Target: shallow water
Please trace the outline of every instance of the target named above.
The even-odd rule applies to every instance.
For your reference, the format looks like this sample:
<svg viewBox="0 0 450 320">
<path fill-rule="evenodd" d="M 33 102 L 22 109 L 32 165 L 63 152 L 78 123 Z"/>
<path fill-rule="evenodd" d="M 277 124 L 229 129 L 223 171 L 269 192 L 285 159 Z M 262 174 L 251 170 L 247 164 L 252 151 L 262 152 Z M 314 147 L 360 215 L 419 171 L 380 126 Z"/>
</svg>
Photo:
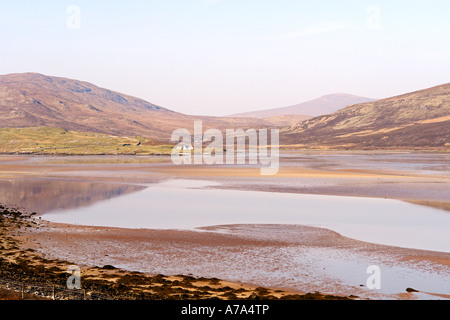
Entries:
<svg viewBox="0 0 450 320">
<path fill-rule="evenodd" d="M 450 154 L 435 154 L 401 152 L 397 153 L 391 152 L 370 152 L 366 153 L 362 152 L 324 152 L 320 153 L 314 152 L 307 152 L 300 154 L 298 152 L 282 153 L 281 158 L 282 165 L 291 165 L 300 164 L 312 167 L 318 166 L 346 170 L 350 169 L 357 170 L 377 170 L 385 172 L 395 171 L 396 172 L 403 172 L 413 174 L 422 174 L 446 177 L 450 176 Z"/>
<path fill-rule="evenodd" d="M 237 224 L 294 224 L 314 226 L 330 229 L 350 238 L 375 243 L 402 247 L 445 252 L 450 252 L 450 214 L 445 211 L 411 204 L 395 200 L 333 196 L 274 193 L 264 192 L 210 189 L 206 187 L 218 185 L 213 182 L 185 180 L 172 180 L 151 185 L 144 190 L 98 202 L 87 207 L 65 210 L 55 210 L 43 215 L 43 219 L 54 222 L 93 226 L 128 228 L 163 229 L 192 229 L 205 226 Z"/>
</svg>

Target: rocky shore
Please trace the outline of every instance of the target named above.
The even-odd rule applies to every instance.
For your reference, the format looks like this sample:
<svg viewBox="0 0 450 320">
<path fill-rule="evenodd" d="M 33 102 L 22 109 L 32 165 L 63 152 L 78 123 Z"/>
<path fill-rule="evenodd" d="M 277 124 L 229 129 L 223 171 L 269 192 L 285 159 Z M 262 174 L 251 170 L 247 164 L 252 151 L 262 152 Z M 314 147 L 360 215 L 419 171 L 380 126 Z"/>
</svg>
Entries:
<svg viewBox="0 0 450 320">
<path fill-rule="evenodd" d="M 47 259 L 33 249 L 23 249 L 23 233 L 28 230 L 41 228 L 42 222 L 38 219 L 34 218 L 34 214 L 25 214 L 16 209 L 10 209 L 0 206 L 0 299 L 8 300 L 27 299 L 59 299 L 63 300 L 76 299 L 151 300 L 194 300 L 205 299 L 238 300 L 346 300 L 357 297 L 343 297 L 316 293 L 299 294 L 259 287 L 253 287 L 237 283 L 233 283 L 214 278 L 199 278 L 189 275 L 177 275 L 173 276 L 157 275 L 152 275 L 120 269 L 110 265 L 102 266 L 81 266 L 82 288 L 77 291 L 67 291 L 68 267 L 77 263 L 55 259 Z"/>
</svg>

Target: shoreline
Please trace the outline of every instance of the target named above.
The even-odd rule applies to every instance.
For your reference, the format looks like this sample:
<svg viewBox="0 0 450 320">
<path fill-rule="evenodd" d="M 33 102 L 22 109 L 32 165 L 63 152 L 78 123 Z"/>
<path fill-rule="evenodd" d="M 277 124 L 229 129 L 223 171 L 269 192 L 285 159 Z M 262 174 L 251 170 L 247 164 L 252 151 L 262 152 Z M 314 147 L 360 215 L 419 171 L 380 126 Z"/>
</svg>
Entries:
<svg viewBox="0 0 450 320">
<path fill-rule="evenodd" d="M 191 248 L 207 243 L 207 248 L 224 245 L 235 257 L 237 248 L 247 247 L 256 248 L 278 248 L 295 247 L 328 248 L 329 253 L 334 250 L 363 252 L 373 257 L 380 254 L 385 257 L 390 255 L 390 264 L 395 255 L 398 263 L 414 265 L 426 264 L 434 266 L 435 271 L 448 272 L 450 265 L 450 253 L 442 253 L 377 245 L 346 238 L 330 230 L 303 226 L 262 225 L 236 225 L 204 227 L 197 231 L 106 228 L 79 226 L 53 223 L 35 220 L 37 228 L 27 228 L 17 233 L 17 229 L 11 233 L 21 243 L 19 256 L 21 261 L 33 261 L 32 264 L 39 266 L 35 261 L 43 261 L 41 265 L 54 271 L 57 266 L 57 274 L 63 274 L 65 270 L 58 267 L 68 265 L 68 261 L 76 261 L 82 268 L 84 276 L 98 278 L 101 265 L 112 266 L 114 276 L 108 271 L 105 279 L 142 275 L 146 277 L 156 277 L 162 273 L 134 268 L 132 263 L 129 267 L 123 265 L 124 260 L 120 256 L 121 250 L 120 245 L 128 250 L 138 243 L 146 243 L 158 241 L 157 247 L 166 249 L 161 255 L 167 256 L 167 247 L 171 246 L 178 250 L 180 243 L 193 260 L 200 258 Z M 321 300 L 352 299 L 450 299 L 450 294 L 426 290 L 415 293 L 399 292 L 392 294 L 381 294 L 371 292 L 365 288 L 355 286 L 345 289 L 325 290 L 323 284 L 319 285 L 323 290 L 308 286 L 306 282 L 302 285 L 302 289 L 293 286 L 264 283 L 255 279 L 251 281 L 240 281 L 236 279 L 219 278 L 190 270 L 189 272 L 168 272 L 173 276 L 163 276 L 165 280 L 178 283 L 186 277 L 195 282 L 200 281 L 200 287 L 206 286 L 210 279 L 217 279 L 223 288 L 231 288 L 242 295 L 222 293 L 226 295 L 218 298 L 247 299 L 254 294 L 253 299 L 257 298 L 261 291 L 265 293 L 257 299 L 317 299 Z M 293 228 L 303 231 L 294 233 L 309 235 L 292 242 L 292 233 L 286 232 Z M 137 255 L 146 262 L 145 253 L 149 252 L 148 248 L 142 248 L 140 252 L 134 252 L 132 256 Z M 273 239 L 261 238 L 261 232 L 265 235 L 269 231 L 264 228 L 272 228 Z M 102 249 L 100 254 L 95 247 L 91 252 L 84 250 L 94 243 Z M 272 260 L 278 253 L 267 256 L 267 250 L 264 259 Z M 71 250 L 77 254 L 66 256 L 60 254 Z M 9 251 L 4 251 L 1 257 L 10 256 Z M 118 252 L 110 251 L 111 247 L 118 248 Z M 330 289 L 330 280 L 322 279 L 328 285 Z M 307 277 L 312 275 L 311 270 L 307 270 Z M 106 252 L 108 258 L 99 257 Z M 260 232 L 254 233 L 248 231 L 253 229 Z M 92 263 L 88 259 L 92 260 L 100 263 Z M 205 248 L 201 248 L 200 252 L 204 252 Z M 180 254 L 175 252 L 176 257 Z"/>
<path fill-rule="evenodd" d="M 365 168 L 342 168 L 330 166 L 326 163 L 315 163 L 301 162 L 295 166 L 283 164 L 277 176 L 266 178 L 259 177 L 259 168 L 213 167 L 174 167 L 169 163 L 97 163 L 90 157 L 82 157 L 95 163 L 77 163 L 76 157 L 31 157 L 1 156 L 0 161 L 0 181 L 27 181 L 32 178 L 40 187 L 42 194 L 34 194 L 29 200 L 26 194 L 20 203 L 25 205 L 35 197 L 47 197 L 46 186 L 39 181 L 49 181 L 49 191 L 55 182 L 68 180 L 76 182 L 76 189 L 60 191 L 80 195 L 80 191 L 92 184 L 101 183 L 135 186 L 172 179 L 187 179 L 216 181 L 223 185 L 219 188 L 229 189 L 328 195 L 383 198 L 389 198 L 434 207 L 448 208 L 450 204 L 448 197 L 450 176 L 421 172 L 395 171 L 390 172 Z M 394 272 L 395 263 L 408 270 L 415 270 L 417 264 L 426 269 L 422 264 L 430 264 L 438 268 L 443 267 L 440 273 L 448 272 L 450 264 L 449 254 L 390 247 L 360 242 L 350 239 L 345 240 L 341 247 L 332 247 L 335 241 L 318 243 L 308 247 L 301 243 L 293 244 L 288 241 L 263 241 L 259 239 L 243 239 L 241 234 L 233 234 L 240 226 L 223 226 L 228 235 L 216 231 L 200 232 L 190 240 L 186 236 L 179 238 L 185 231 L 175 230 L 137 230 L 144 242 L 152 233 L 160 242 L 159 248 L 153 250 L 157 257 L 164 256 L 164 245 L 169 244 L 181 260 L 166 262 L 170 266 L 176 266 L 195 259 L 183 257 L 183 252 L 193 252 L 197 259 L 208 250 L 225 255 L 229 262 L 238 256 L 239 248 L 243 246 L 253 253 L 259 252 L 264 257 L 271 257 L 274 261 L 283 260 L 278 265 L 289 267 L 289 270 L 274 270 L 275 273 L 284 271 L 306 283 L 305 290 L 298 290 L 298 284 L 290 287 L 288 282 L 256 282 L 270 284 L 269 288 L 284 288 L 290 292 L 326 292 L 347 297 L 354 296 L 372 299 L 409 299 L 450 298 L 447 294 L 434 290 L 418 293 L 405 293 L 406 285 L 394 293 L 377 294 L 366 290 L 357 282 L 343 290 L 333 289 L 331 275 L 316 273 L 311 282 L 318 282 L 308 286 L 307 273 L 295 273 L 289 264 L 298 255 L 304 254 L 312 260 L 301 268 L 313 266 L 323 268 L 314 258 L 314 254 L 334 256 L 324 267 L 336 273 L 343 257 L 348 258 L 353 267 L 371 261 L 364 252 L 376 252 L 378 261 L 382 261 L 389 272 Z M 84 227 L 73 225 L 54 225 L 51 231 L 41 232 L 42 250 L 44 254 L 56 254 L 57 249 L 77 248 L 76 243 L 81 239 L 87 244 L 103 240 L 104 248 L 120 239 L 134 248 L 139 242 L 135 237 L 136 230 L 118 230 L 111 228 L 103 233 L 98 233 L 99 227 Z M 239 261 L 229 265 L 244 271 L 255 266 L 246 265 L 242 255 Z M 207 246 L 197 253 L 191 241 L 203 243 L 215 243 L 215 246 Z M 64 159 L 64 164 L 46 163 L 49 158 L 53 160 Z M 223 241 L 229 244 L 223 252 L 218 249 Z M 249 283 L 235 277 L 233 283 L 241 284 Z M 318 232 L 321 236 L 333 234 L 328 230 Z M 12 194 L 7 197 L 12 204 L 17 202 Z M 308 234 L 304 226 L 286 226 L 292 228 L 300 228 Z M 86 254 L 78 258 L 68 261 L 82 261 Z M 57 237 L 57 241 L 48 241 L 48 236 Z M 420 287 L 409 284 L 407 286 L 422 291 Z M 125 261 L 119 254 L 114 261 Z M 70 244 L 60 236 L 72 238 Z M 122 247 L 122 254 L 128 253 L 127 248 Z M 90 231 L 89 237 L 83 234 L 86 229 Z M 190 273 L 195 274 L 199 269 L 193 268 Z M 306 251 L 294 251 L 303 246 Z M 91 200 L 102 201 L 101 197 Z M 201 241 L 199 233 L 205 238 Z M 389 261 L 394 255 L 395 261 Z M 95 256 L 95 252 L 87 255 Z M 186 274 L 189 270 L 180 273 Z"/>
<path fill-rule="evenodd" d="M 347 146 L 343 146 L 340 148 L 334 148 L 330 146 L 322 145 L 324 146 L 310 146 L 310 147 L 303 145 L 298 146 L 292 145 L 280 145 L 279 147 L 280 151 L 289 152 L 320 152 L 347 153 L 397 153 L 438 154 L 450 154 L 450 149 L 446 147 L 427 148 L 419 147 L 412 148 L 404 147 L 395 147 L 387 148 L 385 147 L 365 149 L 361 148 L 354 148 Z M 126 153 L 94 153 L 90 154 L 84 153 L 72 153 L 56 152 L 52 153 L 42 152 L 22 152 L 14 151 L 12 152 L 0 152 L 0 156 L 68 156 L 66 157 L 75 156 L 154 156 L 163 156 L 170 157 L 172 153 L 148 153 L 142 152 L 132 153 L 134 152 Z M 173 146 L 169 144 L 164 144 L 160 145 L 153 145 L 153 147 L 162 147 Z"/>
<path fill-rule="evenodd" d="M 126 270 L 136 270 L 151 274 L 159 273 L 172 274 L 186 273 L 197 276 L 219 278 L 234 283 L 280 289 L 292 293 L 318 292 L 340 296 L 357 296 L 363 299 L 397 299 L 406 294 L 404 289 L 411 287 L 418 289 L 421 293 L 409 293 L 405 295 L 410 299 L 438 297 L 450 297 L 450 292 L 423 290 L 412 279 L 404 284 L 399 284 L 393 292 L 376 292 L 363 286 L 354 279 L 345 285 L 338 278 L 345 279 L 349 276 L 346 272 L 330 276 L 318 271 L 340 257 L 348 258 L 347 267 L 354 273 L 363 262 L 364 269 L 359 268 L 360 276 L 365 279 L 365 269 L 371 262 L 376 261 L 382 266 L 385 273 L 396 273 L 399 268 L 412 272 L 440 274 L 442 279 L 449 275 L 450 253 L 437 252 L 394 247 L 363 242 L 344 237 L 330 230 L 312 227 L 285 225 L 231 225 L 199 228 L 200 231 L 172 230 L 130 229 L 80 226 L 44 222 L 48 226 L 40 231 L 26 234 L 31 241 L 27 243 L 27 247 L 45 254 L 49 259 L 60 258 L 82 262 L 87 265 L 110 264 Z M 271 272 L 284 274 L 284 276 L 267 278 L 264 270 L 270 270 L 272 262 L 278 260 L 279 264 Z M 311 262 L 321 252 L 326 252 L 331 260 Z M 298 256 L 305 256 L 309 258 L 296 264 L 291 263 Z M 229 266 L 238 269 L 230 273 Z M 273 237 L 268 239 L 266 235 L 270 232 Z M 140 257 L 138 262 L 132 257 Z M 89 243 L 96 246 L 88 248 Z M 97 248 L 102 248 L 101 253 Z M 253 270 L 249 271 L 251 265 Z"/>
<path fill-rule="evenodd" d="M 190 274 L 165 275 L 120 268 L 108 264 L 103 266 L 84 264 L 77 264 L 80 270 L 82 290 L 68 290 L 64 288 L 67 278 L 71 275 L 65 270 L 74 264 L 65 259 L 49 257 L 30 246 L 30 236 L 39 230 L 53 224 L 26 217 L 20 213 L 15 217 L 11 217 L 6 208 L 0 216 L 0 242 L 2 249 L 0 253 L 0 300 L 20 300 L 20 290 L 11 289 L 22 284 L 22 296 L 27 300 L 73 300 L 82 295 L 82 300 L 178 300 L 349 300 L 357 298 L 356 296 L 346 296 L 322 294 L 318 292 L 310 293 L 295 291 L 282 290 L 278 288 L 268 288 L 252 284 L 222 280 L 214 277 L 201 277 Z M 29 291 L 29 287 L 36 288 Z M 14 210 L 9 212 L 18 212 Z"/>
</svg>

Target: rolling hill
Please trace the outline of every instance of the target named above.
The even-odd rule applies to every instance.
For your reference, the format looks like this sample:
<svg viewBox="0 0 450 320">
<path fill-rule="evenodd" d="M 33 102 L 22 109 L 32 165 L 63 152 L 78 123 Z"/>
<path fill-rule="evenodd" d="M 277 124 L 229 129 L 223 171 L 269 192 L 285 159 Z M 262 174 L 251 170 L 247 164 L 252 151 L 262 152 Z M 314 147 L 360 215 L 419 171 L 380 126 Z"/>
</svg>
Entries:
<svg viewBox="0 0 450 320">
<path fill-rule="evenodd" d="M 108 155 L 121 154 L 138 155 L 161 154 L 171 154 L 172 145 L 162 145 L 154 140 L 141 137 L 119 137 L 101 133 L 68 131 L 60 128 L 42 127 L 29 127 L 27 128 L 0 128 L 0 154 L 40 154 L 53 155 L 57 154 L 74 155 Z"/>
<path fill-rule="evenodd" d="M 140 154 L 167 153 L 169 149 L 151 148 L 156 145 L 165 145 L 170 141 L 172 130 L 179 128 L 193 129 L 194 120 L 203 120 L 204 129 L 215 128 L 222 130 L 230 128 L 265 128 L 282 127 L 280 141 L 282 145 L 305 148 L 350 149 L 434 149 L 450 150 L 450 83 L 435 87 L 382 100 L 353 104 L 333 113 L 306 119 L 300 115 L 274 115 L 263 119 L 242 117 L 212 117 L 187 115 L 175 112 L 143 100 L 99 87 L 89 83 L 65 78 L 47 76 L 35 73 L 0 75 L 0 135 L 3 139 L 0 152 L 61 153 L 77 154 L 81 151 L 96 154 Z M 331 99 L 335 108 L 340 104 L 347 105 L 353 99 L 368 99 L 347 95 L 329 95 L 305 104 L 320 113 L 331 106 Z"/>
<path fill-rule="evenodd" d="M 237 114 L 232 115 L 238 117 L 249 117 L 263 119 L 281 116 L 295 115 L 304 117 L 305 118 L 309 118 L 334 112 L 346 106 L 367 102 L 374 101 L 373 99 L 346 94 L 332 94 L 324 96 L 314 100 L 287 107 L 277 108 Z"/>
<path fill-rule="evenodd" d="M 179 128 L 186 128 L 192 130 L 194 120 L 203 120 L 205 128 L 256 128 L 272 126 L 273 124 L 258 119 L 242 118 L 222 118 L 186 115 L 169 110 L 143 100 L 99 87 L 89 83 L 60 77 L 53 77 L 35 73 L 26 73 L 22 74 L 13 74 L 0 76 L 0 128 L 51 127 L 80 132 L 91 132 L 123 136 L 142 136 L 166 143 L 170 141 L 172 130 Z"/>
<path fill-rule="evenodd" d="M 450 149 L 450 83 L 398 96 L 367 103 L 352 105 L 331 114 L 313 118 L 283 129 L 281 141 L 285 144 L 335 148 L 356 149 Z"/>
</svg>

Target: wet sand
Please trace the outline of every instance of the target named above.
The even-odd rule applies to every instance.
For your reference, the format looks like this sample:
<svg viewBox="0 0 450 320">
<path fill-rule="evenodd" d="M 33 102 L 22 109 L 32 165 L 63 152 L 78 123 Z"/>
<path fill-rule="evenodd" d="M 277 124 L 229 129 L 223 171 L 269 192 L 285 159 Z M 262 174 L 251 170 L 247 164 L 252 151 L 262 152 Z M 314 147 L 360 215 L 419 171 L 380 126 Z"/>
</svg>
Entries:
<svg viewBox="0 0 450 320">
<path fill-rule="evenodd" d="M 144 272 L 150 274 L 192 274 L 199 277 L 213 277 L 234 282 L 280 289 L 297 293 L 316 292 L 346 296 L 355 295 L 363 298 L 382 299 L 421 299 L 450 298 L 450 254 L 392 247 L 366 243 L 343 237 L 332 231 L 313 227 L 280 225 L 239 225 L 202 228 L 200 232 L 176 230 L 141 230 L 91 227 L 46 223 L 46 228 L 26 235 L 29 240 L 27 247 L 38 251 L 48 259 L 61 259 L 91 266 L 112 265 L 121 269 Z M 366 288 L 367 267 L 374 264 L 380 266 L 386 281 L 380 291 Z M 418 289 L 422 292 L 404 294 L 407 287 Z M 421 282 L 420 277 L 429 279 Z"/>
<path fill-rule="evenodd" d="M 111 299 L 118 300 L 180 300 L 219 299 L 224 300 L 247 299 L 284 300 L 348 300 L 353 298 L 315 293 L 299 294 L 282 290 L 265 288 L 254 285 L 245 285 L 240 283 L 225 281 L 215 278 L 196 277 L 181 274 L 170 276 L 132 271 L 117 268 L 111 265 L 98 266 L 78 265 L 81 273 L 83 290 L 67 290 L 67 270 L 73 268 L 74 263 L 66 260 L 45 258 L 41 253 L 30 248 L 26 249 L 30 241 L 29 235 L 42 228 L 46 228 L 45 223 L 15 210 L 5 210 L 0 214 L 0 278 L 0 300 L 20 299 L 35 300 L 47 299 L 66 300 L 80 299 L 97 300 Z"/>
<path fill-rule="evenodd" d="M 49 224 L 47 228 L 28 234 L 29 245 L 49 257 L 67 259 L 91 266 L 110 264 L 130 270 L 144 271 L 153 274 L 192 274 L 196 276 L 215 277 L 231 281 L 286 289 L 296 292 L 319 292 L 374 298 L 410 299 L 450 298 L 445 286 L 450 289 L 450 254 L 398 248 L 365 243 L 343 237 L 329 230 L 300 226 L 255 225 L 211 227 L 201 232 L 169 230 L 134 230 Z M 282 160 L 280 172 L 273 177 L 261 177 L 259 168 L 240 167 L 172 166 L 169 159 L 151 163 L 101 163 L 64 157 L 0 157 L 0 179 L 30 179 L 65 180 L 130 184 L 154 183 L 175 178 L 209 180 L 222 183 L 220 188 L 243 190 L 354 196 L 397 199 L 434 207 L 449 208 L 450 178 L 446 155 L 441 160 L 443 164 L 430 170 L 424 160 L 424 170 L 412 170 L 409 166 L 396 168 L 392 166 L 382 169 L 370 163 L 359 166 L 353 165 L 351 159 L 345 162 L 333 161 L 333 152 L 326 161 L 314 161 L 314 154 L 307 153 L 304 161 L 295 162 Z M 367 278 L 366 269 L 371 264 L 380 265 L 385 272 L 389 283 L 382 292 L 367 289 L 364 284 Z M 405 293 L 407 287 L 418 289 L 421 293 Z M 409 284 L 408 279 L 419 279 L 423 276 L 424 280 Z M 62 164 L 53 163 L 64 160 Z"/>
<path fill-rule="evenodd" d="M 312 194 L 353 196 L 384 198 L 421 202 L 426 205 L 432 205 L 435 201 L 442 206 L 450 202 L 450 155 L 440 155 L 442 164 L 433 168 L 428 168 L 429 162 L 420 167 L 410 167 L 408 163 L 402 168 L 401 158 L 388 163 L 385 168 L 377 166 L 377 158 L 370 163 L 360 159 L 361 164 L 353 164 L 351 157 L 354 153 L 342 153 L 351 159 L 332 158 L 334 153 L 324 160 L 316 161 L 313 153 L 308 152 L 300 159 L 281 158 L 279 174 L 272 176 L 260 176 L 260 168 L 248 166 L 175 166 L 171 164 L 170 157 L 123 157 L 123 163 L 119 163 L 121 157 L 94 157 L 89 161 L 90 157 L 14 156 L 1 156 L 0 161 L 0 179 L 22 179 L 27 178 L 77 180 L 81 181 L 127 183 L 131 184 L 148 183 L 156 183 L 163 180 L 177 178 L 215 181 L 220 183 L 222 188 L 231 189 Z M 431 157 L 428 161 L 436 161 Z M 319 155 L 324 158 L 324 152 Z M 131 163 L 134 158 L 136 163 Z M 109 158 L 112 163 L 108 163 Z"/>
</svg>

